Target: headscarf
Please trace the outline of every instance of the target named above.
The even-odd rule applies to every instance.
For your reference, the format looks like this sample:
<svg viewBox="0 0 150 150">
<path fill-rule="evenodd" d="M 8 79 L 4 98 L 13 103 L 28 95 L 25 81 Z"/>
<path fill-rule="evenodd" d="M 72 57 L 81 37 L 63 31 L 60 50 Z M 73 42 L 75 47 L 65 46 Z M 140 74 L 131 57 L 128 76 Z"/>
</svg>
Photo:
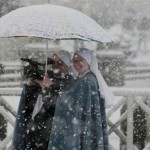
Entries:
<svg viewBox="0 0 150 150">
<path fill-rule="evenodd" d="M 65 50 L 57 50 L 55 51 L 52 52 L 53 56 L 54 54 L 58 56 L 63 62 L 63 63 L 67 65 L 68 68 L 71 75 L 75 78 L 76 78 L 77 74 L 77 73 L 72 63 L 71 57 L 72 57 L 70 53 L 71 52 L 69 52 Z"/>
<path fill-rule="evenodd" d="M 53 56 L 54 54 L 57 55 L 63 62 L 63 63 L 67 65 L 69 73 L 70 73 L 75 79 L 77 74 L 75 70 L 75 69 L 72 64 L 71 58 L 71 54 L 67 51 L 63 50 L 55 50 L 57 51 L 53 51 L 52 54 Z M 32 115 L 32 118 L 33 120 L 36 115 L 40 110 L 43 104 L 42 97 L 42 96 L 40 93 L 37 99 L 37 101 L 34 108 Z"/>
<path fill-rule="evenodd" d="M 98 68 L 98 64 L 96 56 L 93 51 L 86 48 L 81 48 L 74 53 L 76 53 L 86 60 L 90 67 L 90 69 L 95 75 L 97 79 L 99 87 L 101 97 L 105 99 L 105 107 L 107 108 L 113 105 L 113 104 L 115 97 L 113 93 L 109 87 L 107 85 L 99 69 Z"/>
<path fill-rule="evenodd" d="M 71 62 L 71 55 L 68 51 L 64 50 L 57 50 L 53 52 L 53 56 L 55 54 L 56 55 L 62 60 L 64 64 L 66 64 L 69 69 Z"/>
</svg>

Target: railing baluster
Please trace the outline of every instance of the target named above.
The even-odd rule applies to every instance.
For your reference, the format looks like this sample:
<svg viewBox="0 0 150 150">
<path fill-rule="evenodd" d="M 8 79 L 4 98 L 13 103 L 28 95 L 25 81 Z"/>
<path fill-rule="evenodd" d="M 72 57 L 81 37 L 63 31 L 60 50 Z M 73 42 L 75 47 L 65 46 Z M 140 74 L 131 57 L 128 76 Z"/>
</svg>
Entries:
<svg viewBox="0 0 150 150">
<path fill-rule="evenodd" d="M 114 131 L 120 138 L 124 144 L 125 142 L 126 144 L 126 137 L 123 133 L 123 132 L 116 128 L 115 127 Z M 108 119 L 108 124 L 109 126 L 113 126 L 114 124 L 109 120 Z"/>
<path fill-rule="evenodd" d="M 118 108 L 126 102 L 126 99 L 124 98 L 123 97 L 120 101 L 111 108 L 110 109 L 107 114 L 107 116 L 106 114 L 107 120 Z"/>
<path fill-rule="evenodd" d="M 1 106 L 0 107 L 0 114 L 2 114 L 9 123 L 13 126 L 15 125 L 15 122 L 5 109 Z"/>
<path fill-rule="evenodd" d="M 6 147 L 7 144 L 12 140 L 13 134 L 14 133 L 11 134 L 4 139 L 0 144 L 0 150 L 1 150 Z"/>
<path fill-rule="evenodd" d="M 110 135 L 115 129 L 116 128 L 127 118 L 127 111 L 125 111 L 120 117 L 118 120 L 119 121 L 115 121 L 117 122 L 112 126 L 111 127 L 108 132 Z M 136 103 L 134 104 L 133 105 L 133 111 L 136 109 L 138 105 Z"/>
<path fill-rule="evenodd" d="M 0 105 L 2 106 L 15 117 L 16 117 L 17 113 L 16 112 L 4 98 L 0 96 Z"/>
<path fill-rule="evenodd" d="M 133 97 L 131 97 L 128 99 L 127 106 L 127 150 L 133 150 L 133 106 L 132 108 L 133 102 Z"/>
<path fill-rule="evenodd" d="M 150 115 L 147 115 L 147 133 L 145 141 L 146 148 L 143 150 L 149 150 L 150 148 Z M 149 109 L 150 112 L 150 96 L 146 96 L 145 99 L 147 106 Z"/>
</svg>

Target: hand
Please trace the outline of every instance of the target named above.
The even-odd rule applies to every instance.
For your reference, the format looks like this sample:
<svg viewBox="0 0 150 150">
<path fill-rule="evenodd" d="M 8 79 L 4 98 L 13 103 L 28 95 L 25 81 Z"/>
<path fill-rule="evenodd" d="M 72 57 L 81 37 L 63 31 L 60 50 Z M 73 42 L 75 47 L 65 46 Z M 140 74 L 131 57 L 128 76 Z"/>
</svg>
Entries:
<svg viewBox="0 0 150 150">
<path fill-rule="evenodd" d="M 27 84 L 29 86 L 33 85 L 34 84 L 34 80 L 32 78 L 28 78 L 27 81 L 26 85 Z"/>
<path fill-rule="evenodd" d="M 43 86 L 46 88 L 50 87 L 53 83 L 52 80 L 52 78 L 51 80 L 47 74 L 46 73 L 43 79 Z"/>
<path fill-rule="evenodd" d="M 41 86 L 43 94 L 44 92 L 45 94 L 45 86 L 43 84 L 43 80 L 36 80 L 37 83 Z"/>
</svg>

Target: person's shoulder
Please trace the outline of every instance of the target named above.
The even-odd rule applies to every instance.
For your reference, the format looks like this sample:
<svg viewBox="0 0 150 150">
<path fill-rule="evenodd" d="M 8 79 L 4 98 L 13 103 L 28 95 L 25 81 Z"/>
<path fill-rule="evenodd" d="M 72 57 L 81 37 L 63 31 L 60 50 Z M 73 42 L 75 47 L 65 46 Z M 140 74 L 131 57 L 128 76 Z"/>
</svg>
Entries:
<svg viewBox="0 0 150 150">
<path fill-rule="evenodd" d="M 92 82 L 97 80 L 96 79 L 96 78 L 94 74 L 90 71 L 83 76 L 83 80 Z"/>
<path fill-rule="evenodd" d="M 91 72 L 86 73 L 80 80 L 81 83 L 86 86 L 86 85 L 90 85 L 97 84 L 97 80 L 94 74 L 90 71 Z"/>
</svg>

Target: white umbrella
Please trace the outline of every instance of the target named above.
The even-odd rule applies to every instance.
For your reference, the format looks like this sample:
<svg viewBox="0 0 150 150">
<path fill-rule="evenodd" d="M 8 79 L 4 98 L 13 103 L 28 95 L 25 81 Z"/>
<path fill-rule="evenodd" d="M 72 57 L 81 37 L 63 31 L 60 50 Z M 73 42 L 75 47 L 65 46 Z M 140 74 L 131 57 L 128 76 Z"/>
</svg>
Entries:
<svg viewBox="0 0 150 150">
<path fill-rule="evenodd" d="M 13 11 L 7 14 L 0 18 L 0 38 L 15 37 L 35 37 L 42 38 L 50 40 L 57 40 L 78 39 L 83 40 L 94 41 L 104 43 L 108 43 L 113 41 L 109 34 L 98 24 L 92 19 L 84 14 L 76 10 L 62 6 L 47 4 L 43 5 L 34 5 L 20 8 Z M 47 55 L 46 58 L 46 70 L 45 70 L 47 73 Z M 47 51 L 48 49 L 48 40 L 46 44 L 47 46 Z"/>
<path fill-rule="evenodd" d="M 45 5 L 34 5 L 20 8 L 13 11 L 0 18 L 0 37 L 18 37 L 23 36 L 36 37 L 54 40 L 61 39 L 59 40 L 66 39 L 73 39 L 90 40 L 99 42 L 106 43 L 112 42 L 112 39 L 104 29 L 92 19 L 84 14 L 76 10 L 62 6 L 47 4 Z"/>
</svg>

